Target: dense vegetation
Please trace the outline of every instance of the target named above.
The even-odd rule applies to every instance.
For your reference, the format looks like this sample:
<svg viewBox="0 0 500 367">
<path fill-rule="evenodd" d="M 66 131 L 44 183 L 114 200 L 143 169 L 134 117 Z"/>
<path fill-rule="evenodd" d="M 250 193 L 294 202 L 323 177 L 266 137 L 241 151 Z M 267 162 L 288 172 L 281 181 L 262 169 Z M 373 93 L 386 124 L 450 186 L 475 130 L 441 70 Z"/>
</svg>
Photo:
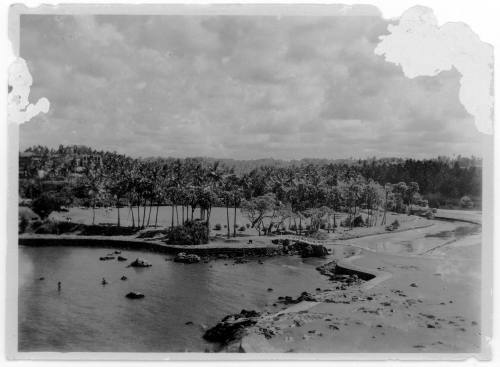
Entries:
<svg viewBox="0 0 500 367">
<path fill-rule="evenodd" d="M 255 228 L 266 233 L 285 227 L 301 232 L 302 220 L 306 217 L 310 233 L 322 228 L 335 230 L 339 213 L 346 213 L 347 217 L 342 224 L 348 226 L 365 225 L 370 226 L 386 222 L 385 213 L 390 210 L 400 212 L 410 211 L 414 205 L 435 207 L 455 205 L 470 208 L 479 202 L 481 191 L 481 173 L 480 160 L 476 158 L 437 159 L 423 160 L 382 159 L 333 161 L 323 160 L 282 161 L 276 160 L 244 161 L 191 158 L 180 159 L 168 158 L 135 159 L 115 153 L 98 151 L 85 147 L 61 147 L 55 151 L 42 146 L 31 148 L 20 154 L 20 197 L 32 199 L 32 208 L 43 216 L 62 205 L 84 205 L 94 209 L 99 206 L 117 206 L 117 225 L 120 226 L 120 207 L 128 207 L 132 214 L 132 226 L 141 228 L 156 224 L 158 220 L 158 206 L 169 204 L 173 206 L 170 222 L 171 227 L 198 220 L 209 228 L 211 209 L 216 206 L 225 206 L 227 214 L 227 236 L 236 235 L 236 222 L 229 224 L 229 211 L 240 208 Z M 194 218 L 195 209 L 199 209 L 199 218 Z"/>
</svg>

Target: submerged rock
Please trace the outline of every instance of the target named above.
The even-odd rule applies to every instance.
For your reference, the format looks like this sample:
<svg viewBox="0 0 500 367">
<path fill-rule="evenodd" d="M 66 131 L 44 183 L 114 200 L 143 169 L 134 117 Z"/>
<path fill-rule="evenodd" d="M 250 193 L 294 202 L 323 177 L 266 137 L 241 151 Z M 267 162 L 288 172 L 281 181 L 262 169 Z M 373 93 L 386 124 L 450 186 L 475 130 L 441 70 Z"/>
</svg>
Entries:
<svg viewBox="0 0 500 367">
<path fill-rule="evenodd" d="M 152 265 L 144 259 L 138 258 L 135 260 L 130 264 L 128 265 L 131 267 L 151 267 Z"/>
<path fill-rule="evenodd" d="M 192 254 L 187 254 L 183 252 L 180 253 L 175 256 L 174 261 L 174 262 L 178 262 L 190 264 L 193 263 L 197 263 L 201 261 L 201 259 L 198 255 Z"/>
<path fill-rule="evenodd" d="M 126 296 L 127 298 L 132 299 L 140 299 L 145 297 L 144 294 L 137 292 L 129 292 Z"/>
</svg>

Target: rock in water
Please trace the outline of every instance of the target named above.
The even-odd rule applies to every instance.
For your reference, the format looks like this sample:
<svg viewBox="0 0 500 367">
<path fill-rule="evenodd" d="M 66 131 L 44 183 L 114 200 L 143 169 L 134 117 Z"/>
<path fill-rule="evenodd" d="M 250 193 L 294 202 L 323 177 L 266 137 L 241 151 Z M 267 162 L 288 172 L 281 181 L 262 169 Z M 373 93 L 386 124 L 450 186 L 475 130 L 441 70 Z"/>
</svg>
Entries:
<svg viewBox="0 0 500 367">
<path fill-rule="evenodd" d="M 137 292 L 129 292 L 126 296 L 127 298 L 132 299 L 140 299 L 145 297 L 144 294 Z"/>
<path fill-rule="evenodd" d="M 115 257 L 111 255 L 108 254 L 108 255 L 98 258 L 102 261 L 110 260 L 115 259 Z"/>
<path fill-rule="evenodd" d="M 118 256 L 117 259 L 119 261 L 125 261 L 128 259 L 122 256 Z"/>
<path fill-rule="evenodd" d="M 151 267 L 152 265 L 150 263 L 143 259 L 139 258 L 138 258 L 132 262 L 129 266 L 132 267 Z"/>
<path fill-rule="evenodd" d="M 126 276 L 122 276 L 120 279 L 123 281 L 127 280 L 128 278 Z"/>
<path fill-rule="evenodd" d="M 187 254 L 183 252 L 180 253 L 175 256 L 174 261 L 175 262 L 187 263 L 189 264 L 193 263 L 197 263 L 201 261 L 201 259 L 198 255 L 192 254 Z"/>
</svg>

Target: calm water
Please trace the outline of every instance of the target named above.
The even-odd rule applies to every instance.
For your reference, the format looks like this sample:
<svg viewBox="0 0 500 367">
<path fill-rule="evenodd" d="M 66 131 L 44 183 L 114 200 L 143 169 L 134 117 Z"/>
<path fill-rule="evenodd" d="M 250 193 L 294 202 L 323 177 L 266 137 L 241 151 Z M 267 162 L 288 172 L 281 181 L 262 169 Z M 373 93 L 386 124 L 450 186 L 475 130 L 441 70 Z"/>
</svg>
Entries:
<svg viewBox="0 0 500 367">
<path fill-rule="evenodd" d="M 314 292 L 315 288 L 329 288 L 329 282 L 316 271 L 315 267 L 327 261 L 318 259 L 302 259 L 298 257 L 280 257 L 265 259 L 262 265 L 256 261 L 234 265 L 232 260 L 220 260 L 188 265 L 165 261 L 165 255 L 134 251 L 123 251 L 122 255 L 131 260 L 139 256 L 151 262 L 154 266 L 145 269 L 125 268 L 129 262 L 121 263 L 114 260 L 103 262 L 98 259 L 113 250 L 75 247 L 50 247 L 36 248 L 20 246 L 19 252 L 19 351 L 101 351 L 156 352 L 202 351 L 211 345 L 202 340 L 203 326 L 212 326 L 228 313 L 239 312 L 242 308 L 261 310 L 275 301 L 278 296 L 296 296 L 303 291 Z M 144 293 L 146 297 L 140 300 L 130 300 L 124 297 L 130 290 Z M 62 292 L 57 291 L 57 281 L 62 281 Z M 109 283 L 103 287 L 100 281 L 104 276 Z M 122 275 L 128 276 L 127 282 L 119 280 Z M 273 288 L 274 292 L 268 292 L 266 288 Z M 191 320 L 194 325 L 184 325 Z"/>
</svg>

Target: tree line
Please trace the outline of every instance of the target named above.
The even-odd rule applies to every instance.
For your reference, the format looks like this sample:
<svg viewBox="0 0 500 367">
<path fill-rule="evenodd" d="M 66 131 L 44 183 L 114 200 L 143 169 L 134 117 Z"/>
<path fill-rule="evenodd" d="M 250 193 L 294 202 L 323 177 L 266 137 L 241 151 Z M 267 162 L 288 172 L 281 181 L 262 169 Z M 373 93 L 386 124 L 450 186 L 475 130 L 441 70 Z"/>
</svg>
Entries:
<svg viewBox="0 0 500 367">
<path fill-rule="evenodd" d="M 74 167 L 74 162 L 68 156 L 82 154 L 74 149 L 65 148 L 57 154 L 58 163 L 47 164 L 54 152 L 44 148 L 45 161 L 35 160 L 28 179 L 24 179 L 20 187 L 22 197 L 30 193 L 33 199 L 48 195 L 57 196 L 64 205 L 71 205 L 78 201 L 91 208 L 94 222 L 96 206 L 113 206 L 117 208 L 116 225 L 121 226 L 121 208 L 127 207 L 131 215 L 133 227 L 142 228 L 157 225 L 160 205 L 172 205 L 169 221 L 171 227 L 182 225 L 188 221 L 201 220 L 209 229 L 212 208 L 221 206 L 226 209 L 227 236 L 236 236 L 236 212 L 238 207 L 259 232 L 267 233 L 286 228 L 301 233 L 307 220 L 307 231 L 313 232 L 321 228 L 335 231 L 341 217 L 345 226 L 355 226 L 360 217 L 364 225 L 371 226 L 385 224 L 387 211 L 408 212 L 414 205 L 428 206 L 422 192 L 432 187 L 431 171 L 436 176 L 454 177 L 465 186 L 459 188 L 460 193 L 477 194 L 477 173 L 475 166 L 463 168 L 453 162 L 444 164 L 443 160 L 428 160 L 424 161 L 408 160 L 397 163 L 378 162 L 352 164 L 309 161 L 291 165 L 262 165 L 243 172 L 236 170 L 235 166 L 203 158 L 191 158 L 177 159 L 171 158 L 137 159 L 116 153 L 94 151 L 83 148 L 84 154 L 100 159 L 87 159 L 82 166 Z M 59 175 L 57 187 L 51 187 L 50 173 L 40 174 L 40 168 L 56 170 Z M 232 225 L 230 221 L 230 211 L 234 211 Z M 444 179 L 434 176 L 435 181 Z M 34 147 L 31 152 L 38 152 Z"/>
</svg>

